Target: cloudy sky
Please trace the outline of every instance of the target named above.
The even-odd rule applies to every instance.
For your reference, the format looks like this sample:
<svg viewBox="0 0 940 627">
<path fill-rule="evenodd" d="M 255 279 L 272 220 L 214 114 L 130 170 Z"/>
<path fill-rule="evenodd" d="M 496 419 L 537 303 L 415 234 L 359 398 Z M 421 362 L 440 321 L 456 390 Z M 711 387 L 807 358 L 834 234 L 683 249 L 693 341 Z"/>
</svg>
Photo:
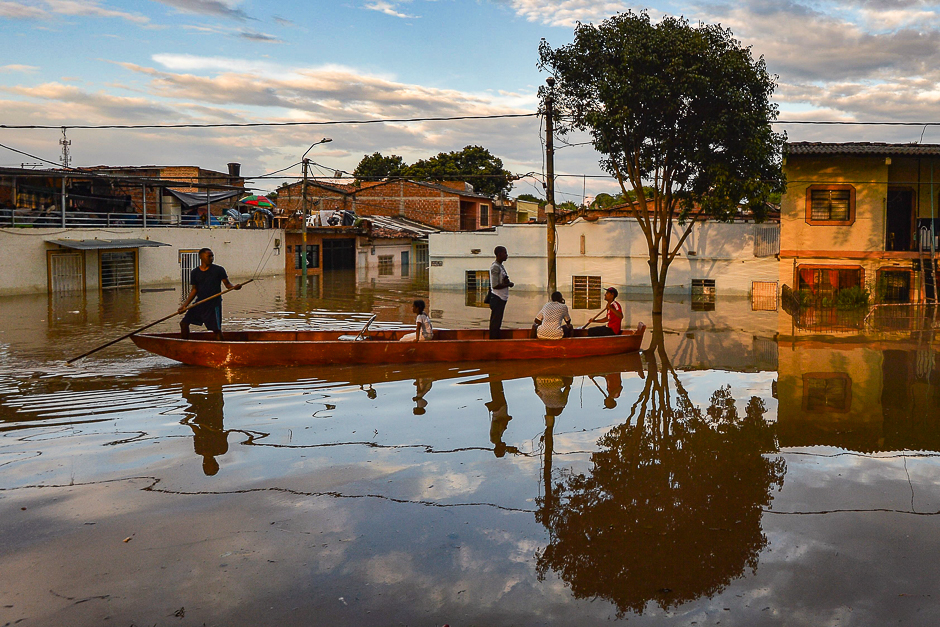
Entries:
<svg viewBox="0 0 940 627">
<path fill-rule="evenodd" d="M 780 78 L 776 97 L 783 119 L 940 121 L 940 5 L 914 0 L 852 0 L 806 3 L 789 0 L 659 2 L 650 6 L 615 0 L 289 0 L 277 3 L 247 0 L 0 0 L 0 19 L 4 33 L 0 63 L 0 123 L 45 125 L 319 121 L 522 113 L 536 110 L 536 90 L 546 77 L 535 68 L 540 38 L 556 46 L 569 42 L 576 22 L 597 22 L 623 9 L 648 10 L 653 16 L 671 14 L 729 26 Z M 294 164 L 311 143 L 326 135 L 334 141 L 314 148 L 310 156 L 329 170 L 351 170 L 365 153 L 401 154 L 407 162 L 474 143 L 488 148 L 516 173 L 543 171 L 538 120 L 506 120 L 235 129 L 161 130 L 69 130 L 74 165 L 195 164 L 222 171 L 229 160 L 243 163 L 243 174 L 256 175 Z M 782 125 L 791 140 L 920 141 L 923 127 L 819 127 Z M 59 159 L 61 131 L 0 129 L 0 143 L 55 161 Z M 566 175 L 598 175 L 597 156 L 589 145 L 559 148 L 555 168 Z M 571 176 L 561 180 L 562 200 L 611 189 L 608 182 Z M 0 165 L 18 165 L 31 159 L 0 148 Z M 515 193 L 537 192 L 533 178 L 516 183 Z M 927 128 L 922 141 L 940 143 L 940 128 Z"/>
</svg>

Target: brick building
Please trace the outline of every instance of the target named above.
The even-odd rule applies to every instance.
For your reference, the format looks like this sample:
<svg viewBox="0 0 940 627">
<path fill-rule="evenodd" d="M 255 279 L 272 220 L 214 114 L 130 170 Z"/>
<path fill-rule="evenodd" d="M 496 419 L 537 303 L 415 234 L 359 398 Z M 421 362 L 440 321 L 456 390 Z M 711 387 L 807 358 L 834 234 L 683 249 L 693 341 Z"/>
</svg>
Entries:
<svg viewBox="0 0 940 627">
<path fill-rule="evenodd" d="M 502 221 L 500 213 L 493 210 L 494 201 L 487 196 L 473 192 L 472 187 L 463 182 L 428 183 L 399 179 L 376 182 L 365 182 L 358 185 L 348 185 L 307 181 L 307 206 L 310 213 L 348 210 L 361 217 L 380 216 L 408 219 L 446 231 L 471 231 L 500 225 Z M 278 207 L 287 214 L 303 210 L 303 182 L 297 182 L 278 189 Z"/>
</svg>

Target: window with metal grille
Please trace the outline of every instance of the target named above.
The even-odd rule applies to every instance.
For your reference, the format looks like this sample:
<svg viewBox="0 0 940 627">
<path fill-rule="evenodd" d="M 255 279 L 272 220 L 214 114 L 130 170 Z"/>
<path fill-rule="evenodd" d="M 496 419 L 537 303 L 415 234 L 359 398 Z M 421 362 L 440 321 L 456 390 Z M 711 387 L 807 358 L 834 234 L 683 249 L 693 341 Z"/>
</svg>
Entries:
<svg viewBox="0 0 940 627">
<path fill-rule="evenodd" d="M 776 311 L 778 307 L 778 302 L 777 298 L 778 294 L 777 286 L 777 282 L 752 281 L 751 296 L 752 311 Z"/>
<path fill-rule="evenodd" d="M 572 309 L 600 309 L 602 298 L 601 286 L 602 284 L 600 276 L 572 276 Z"/>
<path fill-rule="evenodd" d="M 415 245 L 415 265 L 424 266 L 428 265 L 429 259 L 429 251 L 427 242 L 417 242 Z"/>
<path fill-rule="evenodd" d="M 468 293 L 473 292 L 483 292 L 484 294 L 490 289 L 490 274 L 488 270 L 469 270 L 465 272 L 466 282 L 466 290 Z"/>
<path fill-rule="evenodd" d="M 410 276 L 410 251 L 401 251 L 401 266 L 400 273 L 402 277 Z"/>
<path fill-rule="evenodd" d="M 136 249 L 126 251 L 102 251 L 100 259 L 100 284 L 102 289 L 111 289 L 136 286 L 137 280 Z"/>
<path fill-rule="evenodd" d="M 481 204 L 480 207 L 480 226 L 489 226 L 489 205 Z"/>
<path fill-rule="evenodd" d="M 834 225 L 849 225 L 854 221 L 855 209 L 855 189 L 849 185 L 815 185 L 807 188 L 806 205 L 806 221 L 811 224 Z"/>
<path fill-rule="evenodd" d="M 911 272 L 907 270 L 883 270 L 881 273 L 881 281 L 884 292 L 883 301 L 887 303 L 906 303 L 911 301 L 910 295 L 911 289 Z"/>
<path fill-rule="evenodd" d="M 488 270 L 467 270 L 465 274 L 466 295 L 465 304 L 470 307 L 485 307 L 489 306 L 483 300 L 488 292 L 490 287 L 490 274 Z"/>
<path fill-rule="evenodd" d="M 381 276 L 385 276 L 392 275 L 394 263 L 394 255 L 378 255 L 378 274 Z"/>
<path fill-rule="evenodd" d="M 716 295 L 716 283 L 714 279 L 692 279 L 691 288 L 691 309 L 694 311 L 712 311 L 715 309 Z"/>
<path fill-rule="evenodd" d="M 307 251 L 307 269 L 319 268 L 319 261 L 320 257 L 318 244 L 306 245 Z M 303 260 L 302 256 L 303 252 L 303 245 L 297 245 L 294 253 L 295 269 L 302 270 L 302 266 Z"/>
</svg>

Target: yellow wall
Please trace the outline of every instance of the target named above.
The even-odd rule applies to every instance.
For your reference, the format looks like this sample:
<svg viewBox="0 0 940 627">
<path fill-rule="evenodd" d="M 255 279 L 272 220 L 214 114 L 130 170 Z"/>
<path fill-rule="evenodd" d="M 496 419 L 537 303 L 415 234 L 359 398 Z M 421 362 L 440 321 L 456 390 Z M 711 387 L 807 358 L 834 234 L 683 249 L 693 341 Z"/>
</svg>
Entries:
<svg viewBox="0 0 940 627">
<path fill-rule="evenodd" d="M 884 210 L 889 178 L 889 168 L 883 157 L 796 156 L 790 155 L 784 168 L 789 184 L 781 202 L 781 251 L 872 251 L 884 249 Z M 806 224 L 806 189 L 813 184 L 852 184 L 856 191 L 856 205 L 855 222 L 850 226 L 819 226 Z"/>
</svg>

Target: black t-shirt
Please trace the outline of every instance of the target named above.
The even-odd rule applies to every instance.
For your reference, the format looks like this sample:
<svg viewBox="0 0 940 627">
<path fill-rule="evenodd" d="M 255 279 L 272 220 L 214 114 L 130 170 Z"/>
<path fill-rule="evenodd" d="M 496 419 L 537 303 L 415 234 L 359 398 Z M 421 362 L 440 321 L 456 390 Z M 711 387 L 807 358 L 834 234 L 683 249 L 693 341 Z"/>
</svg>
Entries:
<svg viewBox="0 0 940 627">
<path fill-rule="evenodd" d="M 190 282 L 192 287 L 196 288 L 197 292 L 194 303 L 222 292 L 222 281 L 228 279 L 227 274 L 224 268 L 213 263 L 208 269 L 203 271 L 199 265 L 191 271 Z M 221 305 L 221 297 L 218 297 L 193 309 L 199 310 L 216 308 Z"/>
</svg>

